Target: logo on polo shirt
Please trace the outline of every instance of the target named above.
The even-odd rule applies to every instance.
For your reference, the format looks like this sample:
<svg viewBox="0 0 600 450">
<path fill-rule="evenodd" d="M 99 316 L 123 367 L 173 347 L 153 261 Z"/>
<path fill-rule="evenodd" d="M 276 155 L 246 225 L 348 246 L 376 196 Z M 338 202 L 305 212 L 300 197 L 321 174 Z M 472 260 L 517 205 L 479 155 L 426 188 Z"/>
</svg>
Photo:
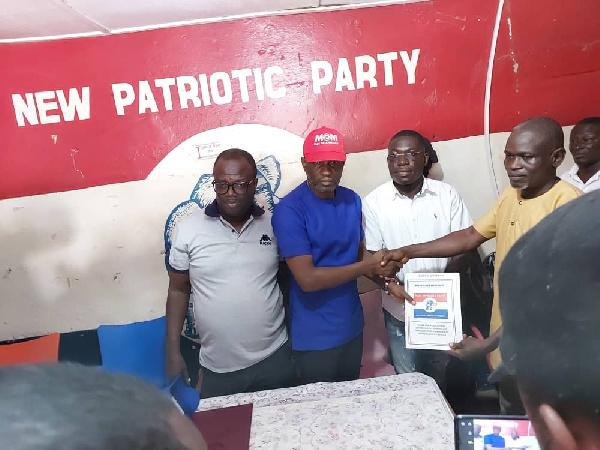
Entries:
<svg viewBox="0 0 600 450">
<path fill-rule="evenodd" d="M 272 244 L 272 240 L 271 239 L 267 234 L 263 234 L 259 242 L 262 245 L 269 246 Z"/>
</svg>

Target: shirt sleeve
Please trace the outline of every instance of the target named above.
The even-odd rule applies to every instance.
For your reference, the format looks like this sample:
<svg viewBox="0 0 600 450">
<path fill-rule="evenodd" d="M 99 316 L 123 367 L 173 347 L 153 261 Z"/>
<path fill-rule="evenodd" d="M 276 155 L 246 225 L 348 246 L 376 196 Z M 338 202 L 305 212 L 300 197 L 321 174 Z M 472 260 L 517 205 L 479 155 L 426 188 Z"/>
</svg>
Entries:
<svg viewBox="0 0 600 450">
<path fill-rule="evenodd" d="M 451 210 L 451 232 L 462 230 L 470 227 L 473 223 L 472 219 L 469 213 L 467 208 L 462 199 L 456 190 L 452 187 Z"/>
<path fill-rule="evenodd" d="M 357 210 L 359 213 L 361 218 L 359 226 L 360 226 L 360 231 L 359 242 L 364 242 L 365 238 L 365 231 L 362 216 L 362 201 L 360 197 L 355 193 L 357 205 Z"/>
<path fill-rule="evenodd" d="M 567 184 L 562 191 L 561 195 L 558 196 L 555 205 L 555 209 L 577 198 L 583 194 L 581 190 L 571 184 Z"/>
<path fill-rule="evenodd" d="M 183 233 L 180 225 L 177 225 L 173 232 L 172 243 L 169 254 L 169 264 L 170 268 L 177 272 L 188 272 L 190 264 L 189 243 L 184 240 L 184 233 Z"/>
<path fill-rule="evenodd" d="M 487 239 L 491 239 L 496 237 L 497 229 L 497 216 L 501 205 L 507 196 L 510 192 L 510 188 L 507 188 L 498 199 L 492 208 L 482 217 L 475 222 L 474 227 L 477 232 Z"/>
<path fill-rule="evenodd" d="M 272 218 L 272 225 L 278 244 L 281 257 L 285 258 L 303 255 L 312 255 L 311 247 L 306 226 L 306 221 L 300 211 L 288 205 L 280 205 L 276 206 Z"/>
<path fill-rule="evenodd" d="M 366 198 L 362 205 L 362 209 L 365 240 L 366 249 L 370 251 L 378 251 L 384 247 L 384 240 L 378 222 L 377 217 L 370 204 L 369 198 Z"/>
</svg>

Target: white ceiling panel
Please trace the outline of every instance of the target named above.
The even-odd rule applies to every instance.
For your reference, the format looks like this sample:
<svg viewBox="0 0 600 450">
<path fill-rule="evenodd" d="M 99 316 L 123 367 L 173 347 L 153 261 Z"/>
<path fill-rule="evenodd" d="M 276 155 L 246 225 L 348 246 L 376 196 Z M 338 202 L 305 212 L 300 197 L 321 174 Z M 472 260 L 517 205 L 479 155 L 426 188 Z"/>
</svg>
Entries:
<svg viewBox="0 0 600 450">
<path fill-rule="evenodd" d="M 14 39 L 86 33 L 102 31 L 101 27 L 95 24 L 60 1 L 46 0 L 0 0 L 0 39 Z"/>
<path fill-rule="evenodd" d="M 422 1 L 430 1 L 428 0 L 371 0 L 320 0 L 320 6 L 332 6 L 353 5 L 370 6 L 368 5 L 379 6 L 387 4 L 400 3 L 410 3 Z"/>
<path fill-rule="evenodd" d="M 67 0 L 72 6 L 83 14 L 95 20 L 111 30 L 139 27 L 154 26 L 167 23 L 180 22 L 238 15 L 319 6 L 318 0 L 167 0 L 101 0 Z"/>
<path fill-rule="evenodd" d="M 7 42 L 40 38 L 48 39 L 98 33 L 107 34 L 135 29 L 154 28 L 181 23 L 257 14 L 284 12 L 290 10 L 317 8 L 324 7 L 329 8 L 335 5 L 342 7 L 357 7 L 417 1 L 423 0 L 243 0 L 0 0 L 0 42 Z"/>
</svg>

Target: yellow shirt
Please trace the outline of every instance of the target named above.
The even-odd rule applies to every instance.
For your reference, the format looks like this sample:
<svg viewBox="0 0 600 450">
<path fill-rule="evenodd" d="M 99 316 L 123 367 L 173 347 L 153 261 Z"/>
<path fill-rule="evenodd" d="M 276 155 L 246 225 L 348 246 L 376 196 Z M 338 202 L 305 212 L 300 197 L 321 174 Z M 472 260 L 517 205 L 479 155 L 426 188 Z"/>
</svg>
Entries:
<svg viewBox="0 0 600 450">
<path fill-rule="evenodd" d="M 520 190 L 509 187 L 503 192 L 491 210 L 474 224 L 474 228 L 483 236 L 488 239 L 496 238 L 496 247 L 494 285 L 494 295 L 490 327 L 490 334 L 496 331 L 502 324 L 499 306 L 498 285 L 498 274 L 503 260 L 514 243 L 524 234 L 549 214 L 559 207 L 581 195 L 581 191 L 565 181 L 559 180 L 547 193 L 532 199 L 523 199 L 520 194 Z M 497 348 L 491 355 L 491 363 L 494 368 L 500 364 L 501 360 L 500 352 Z"/>
</svg>

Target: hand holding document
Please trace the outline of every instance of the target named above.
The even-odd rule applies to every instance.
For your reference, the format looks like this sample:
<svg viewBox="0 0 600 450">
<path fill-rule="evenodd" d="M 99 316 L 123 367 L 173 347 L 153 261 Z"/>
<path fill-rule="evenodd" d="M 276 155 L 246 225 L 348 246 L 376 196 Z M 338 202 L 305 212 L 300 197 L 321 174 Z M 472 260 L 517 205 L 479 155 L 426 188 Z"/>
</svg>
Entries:
<svg viewBox="0 0 600 450">
<path fill-rule="evenodd" d="M 417 349 L 450 350 L 449 343 L 458 342 L 462 339 L 462 320 L 460 302 L 460 275 L 456 273 L 410 273 L 405 275 L 404 282 L 406 292 L 413 297 L 415 304 L 405 303 L 405 326 L 406 348 Z"/>
</svg>

